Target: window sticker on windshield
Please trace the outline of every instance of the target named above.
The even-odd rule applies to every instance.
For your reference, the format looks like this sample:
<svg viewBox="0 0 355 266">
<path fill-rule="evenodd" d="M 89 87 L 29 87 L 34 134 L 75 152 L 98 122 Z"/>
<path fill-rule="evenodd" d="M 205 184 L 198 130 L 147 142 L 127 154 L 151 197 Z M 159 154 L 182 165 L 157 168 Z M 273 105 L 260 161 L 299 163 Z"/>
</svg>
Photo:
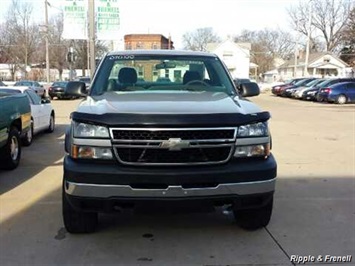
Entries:
<svg viewBox="0 0 355 266">
<path fill-rule="evenodd" d="M 133 55 L 112 55 L 114 56 L 109 56 L 109 60 L 132 60 L 136 57 Z"/>
</svg>

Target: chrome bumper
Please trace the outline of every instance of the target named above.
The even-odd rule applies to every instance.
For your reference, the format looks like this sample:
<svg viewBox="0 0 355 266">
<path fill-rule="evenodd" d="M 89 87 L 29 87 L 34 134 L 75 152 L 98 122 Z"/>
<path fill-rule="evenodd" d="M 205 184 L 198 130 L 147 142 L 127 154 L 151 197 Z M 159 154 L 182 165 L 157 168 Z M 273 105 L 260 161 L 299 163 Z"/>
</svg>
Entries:
<svg viewBox="0 0 355 266">
<path fill-rule="evenodd" d="M 221 195 L 244 195 L 264 193 L 275 191 L 275 185 L 276 179 L 264 181 L 237 183 L 221 184 L 215 187 L 199 188 L 184 188 L 181 186 L 170 186 L 165 189 L 141 189 L 133 188 L 128 185 L 114 185 L 86 184 L 76 183 L 65 181 L 65 192 L 72 196 L 98 198 L 123 197 L 134 197 L 132 198 L 146 197 L 158 198 L 181 197 L 216 196 Z"/>
</svg>

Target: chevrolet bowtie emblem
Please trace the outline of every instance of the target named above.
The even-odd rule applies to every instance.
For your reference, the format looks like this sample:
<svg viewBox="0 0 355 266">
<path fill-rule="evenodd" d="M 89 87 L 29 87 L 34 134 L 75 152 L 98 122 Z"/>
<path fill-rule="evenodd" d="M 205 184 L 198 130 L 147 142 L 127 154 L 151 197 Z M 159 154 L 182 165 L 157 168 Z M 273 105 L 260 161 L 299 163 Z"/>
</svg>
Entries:
<svg viewBox="0 0 355 266">
<path fill-rule="evenodd" d="M 165 148 L 174 151 L 174 150 L 177 151 L 181 150 L 181 149 L 190 147 L 190 142 L 186 140 L 182 140 L 181 138 L 169 138 L 168 140 L 164 140 L 160 145 L 160 148 Z"/>
</svg>

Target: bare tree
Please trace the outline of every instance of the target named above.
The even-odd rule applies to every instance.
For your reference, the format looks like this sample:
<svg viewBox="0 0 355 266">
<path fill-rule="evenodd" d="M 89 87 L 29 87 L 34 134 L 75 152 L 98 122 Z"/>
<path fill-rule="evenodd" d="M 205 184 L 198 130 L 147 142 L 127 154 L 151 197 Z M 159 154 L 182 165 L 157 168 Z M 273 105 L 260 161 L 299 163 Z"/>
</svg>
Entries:
<svg viewBox="0 0 355 266">
<path fill-rule="evenodd" d="M 321 38 L 322 42 L 324 42 L 324 50 L 334 52 L 338 51 L 341 43 L 341 34 L 350 15 L 350 12 L 354 6 L 354 0 L 310 0 L 308 1 L 300 1 L 297 6 L 292 6 L 288 9 L 288 13 L 291 19 L 291 23 L 294 30 L 303 33 L 306 37 L 311 30 L 311 42 L 317 43 L 316 38 Z M 312 24 L 311 29 L 309 26 L 309 20 L 311 18 Z"/>
<path fill-rule="evenodd" d="M 342 51 L 341 49 L 341 54 L 340 58 L 349 64 L 350 66 L 355 67 L 355 7 L 354 7 L 351 12 L 349 18 L 349 19 L 342 33 L 342 38 L 344 42 L 344 45 Z"/>
<path fill-rule="evenodd" d="M 215 33 L 214 32 L 212 28 L 208 27 L 207 28 L 203 28 L 195 29 L 197 30 L 191 32 L 187 32 L 183 35 L 183 39 L 184 49 L 198 51 L 206 51 L 206 47 L 208 43 L 215 43 L 220 41 L 220 37 Z"/>
<path fill-rule="evenodd" d="M 37 49 L 40 40 L 38 27 L 31 19 L 33 8 L 31 3 L 13 0 L 8 10 L 6 21 L 2 26 L 0 31 L 2 42 L 2 60 L 9 64 L 9 65 L 13 80 L 15 78 L 14 74 L 17 69 L 21 69 L 26 75 L 26 69 L 32 62 L 34 53 Z"/>
<path fill-rule="evenodd" d="M 82 71 L 83 75 L 85 75 L 85 69 L 88 69 L 88 45 L 86 40 L 76 40 L 72 42 L 75 51 L 76 57 L 75 65 L 74 63 L 75 68 L 79 68 L 83 70 Z M 99 58 L 106 52 L 108 51 L 108 48 L 103 41 L 96 41 L 95 44 L 95 49 L 96 57 Z"/>
<path fill-rule="evenodd" d="M 275 30 L 266 29 L 258 31 L 243 30 L 241 34 L 234 37 L 234 42 L 246 42 L 251 43 L 251 61 L 259 66 L 259 72 L 263 73 L 274 68 L 275 67 L 274 63 L 276 58 L 286 59 L 294 50 L 295 45 L 292 37 L 289 33 L 279 30 Z"/>
<path fill-rule="evenodd" d="M 59 73 L 59 79 L 62 80 L 62 75 L 64 69 L 68 68 L 67 55 L 68 50 L 69 46 L 69 41 L 62 39 L 63 27 L 63 14 L 61 13 L 56 16 L 50 19 L 49 24 L 49 41 L 50 67 L 56 68 Z"/>
</svg>

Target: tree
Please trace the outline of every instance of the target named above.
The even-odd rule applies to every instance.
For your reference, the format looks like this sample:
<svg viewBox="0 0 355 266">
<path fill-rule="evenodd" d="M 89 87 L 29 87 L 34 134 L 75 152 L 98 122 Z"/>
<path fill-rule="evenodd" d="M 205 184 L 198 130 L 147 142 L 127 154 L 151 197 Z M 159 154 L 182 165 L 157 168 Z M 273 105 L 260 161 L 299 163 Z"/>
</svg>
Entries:
<svg viewBox="0 0 355 266">
<path fill-rule="evenodd" d="M 26 69 L 30 64 L 34 58 L 34 54 L 38 47 L 39 41 L 40 39 L 38 26 L 32 20 L 32 14 L 33 8 L 31 4 L 27 2 L 21 2 L 13 0 L 8 10 L 6 22 L 1 25 L 0 33 L 2 42 L 1 47 L 1 60 L 5 63 L 9 64 L 13 80 L 16 70 L 20 69 L 26 76 Z"/>
<path fill-rule="evenodd" d="M 49 26 L 49 47 L 50 67 L 56 68 L 59 73 L 59 79 L 62 80 L 62 75 L 64 69 L 68 68 L 68 64 L 66 56 L 69 48 L 69 41 L 62 39 L 63 27 L 63 14 L 61 13 L 56 16 L 50 19 Z"/>
<path fill-rule="evenodd" d="M 243 30 L 241 34 L 234 37 L 234 42 L 247 42 L 251 44 L 251 61 L 257 64 L 259 68 L 259 72 L 263 73 L 274 68 L 275 59 L 287 59 L 288 56 L 294 52 L 294 47 L 295 47 L 292 36 L 287 32 L 280 30 L 275 30 L 266 29 L 258 31 Z"/>
<path fill-rule="evenodd" d="M 341 49 L 341 54 L 340 58 L 349 64 L 350 66 L 355 67 L 355 6 L 350 14 L 349 19 L 342 33 L 344 44 L 342 51 Z"/>
<path fill-rule="evenodd" d="M 215 43 L 220 41 L 220 37 L 215 33 L 214 32 L 212 28 L 208 27 L 206 28 L 199 28 L 194 31 L 190 32 L 186 32 L 183 36 L 183 41 L 184 49 L 196 51 L 206 51 L 206 47 L 208 43 Z"/>
<path fill-rule="evenodd" d="M 287 11 L 291 19 L 291 23 L 294 29 L 295 30 L 307 36 L 309 31 L 311 35 L 311 42 L 316 43 L 315 34 L 319 33 L 324 44 L 324 50 L 327 51 L 334 52 L 338 51 L 342 40 L 341 34 L 350 15 L 350 12 L 354 6 L 353 0 L 310 0 L 299 2 L 298 6 L 293 6 Z M 310 8 L 312 8 L 311 17 L 311 29 L 309 26 L 310 12 Z"/>
<path fill-rule="evenodd" d="M 75 40 L 74 42 L 73 40 L 73 45 L 76 57 L 76 60 L 74 66 L 81 69 L 84 76 L 86 75 L 85 73 L 85 69 L 88 69 L 88 44 L 86 40 Z M 100 58 L 104 53 L 108 51 L 108 48 L 103 41 L 96 41 L 95 44 L 95 50 L 96 58 Z"/>
</svg>

